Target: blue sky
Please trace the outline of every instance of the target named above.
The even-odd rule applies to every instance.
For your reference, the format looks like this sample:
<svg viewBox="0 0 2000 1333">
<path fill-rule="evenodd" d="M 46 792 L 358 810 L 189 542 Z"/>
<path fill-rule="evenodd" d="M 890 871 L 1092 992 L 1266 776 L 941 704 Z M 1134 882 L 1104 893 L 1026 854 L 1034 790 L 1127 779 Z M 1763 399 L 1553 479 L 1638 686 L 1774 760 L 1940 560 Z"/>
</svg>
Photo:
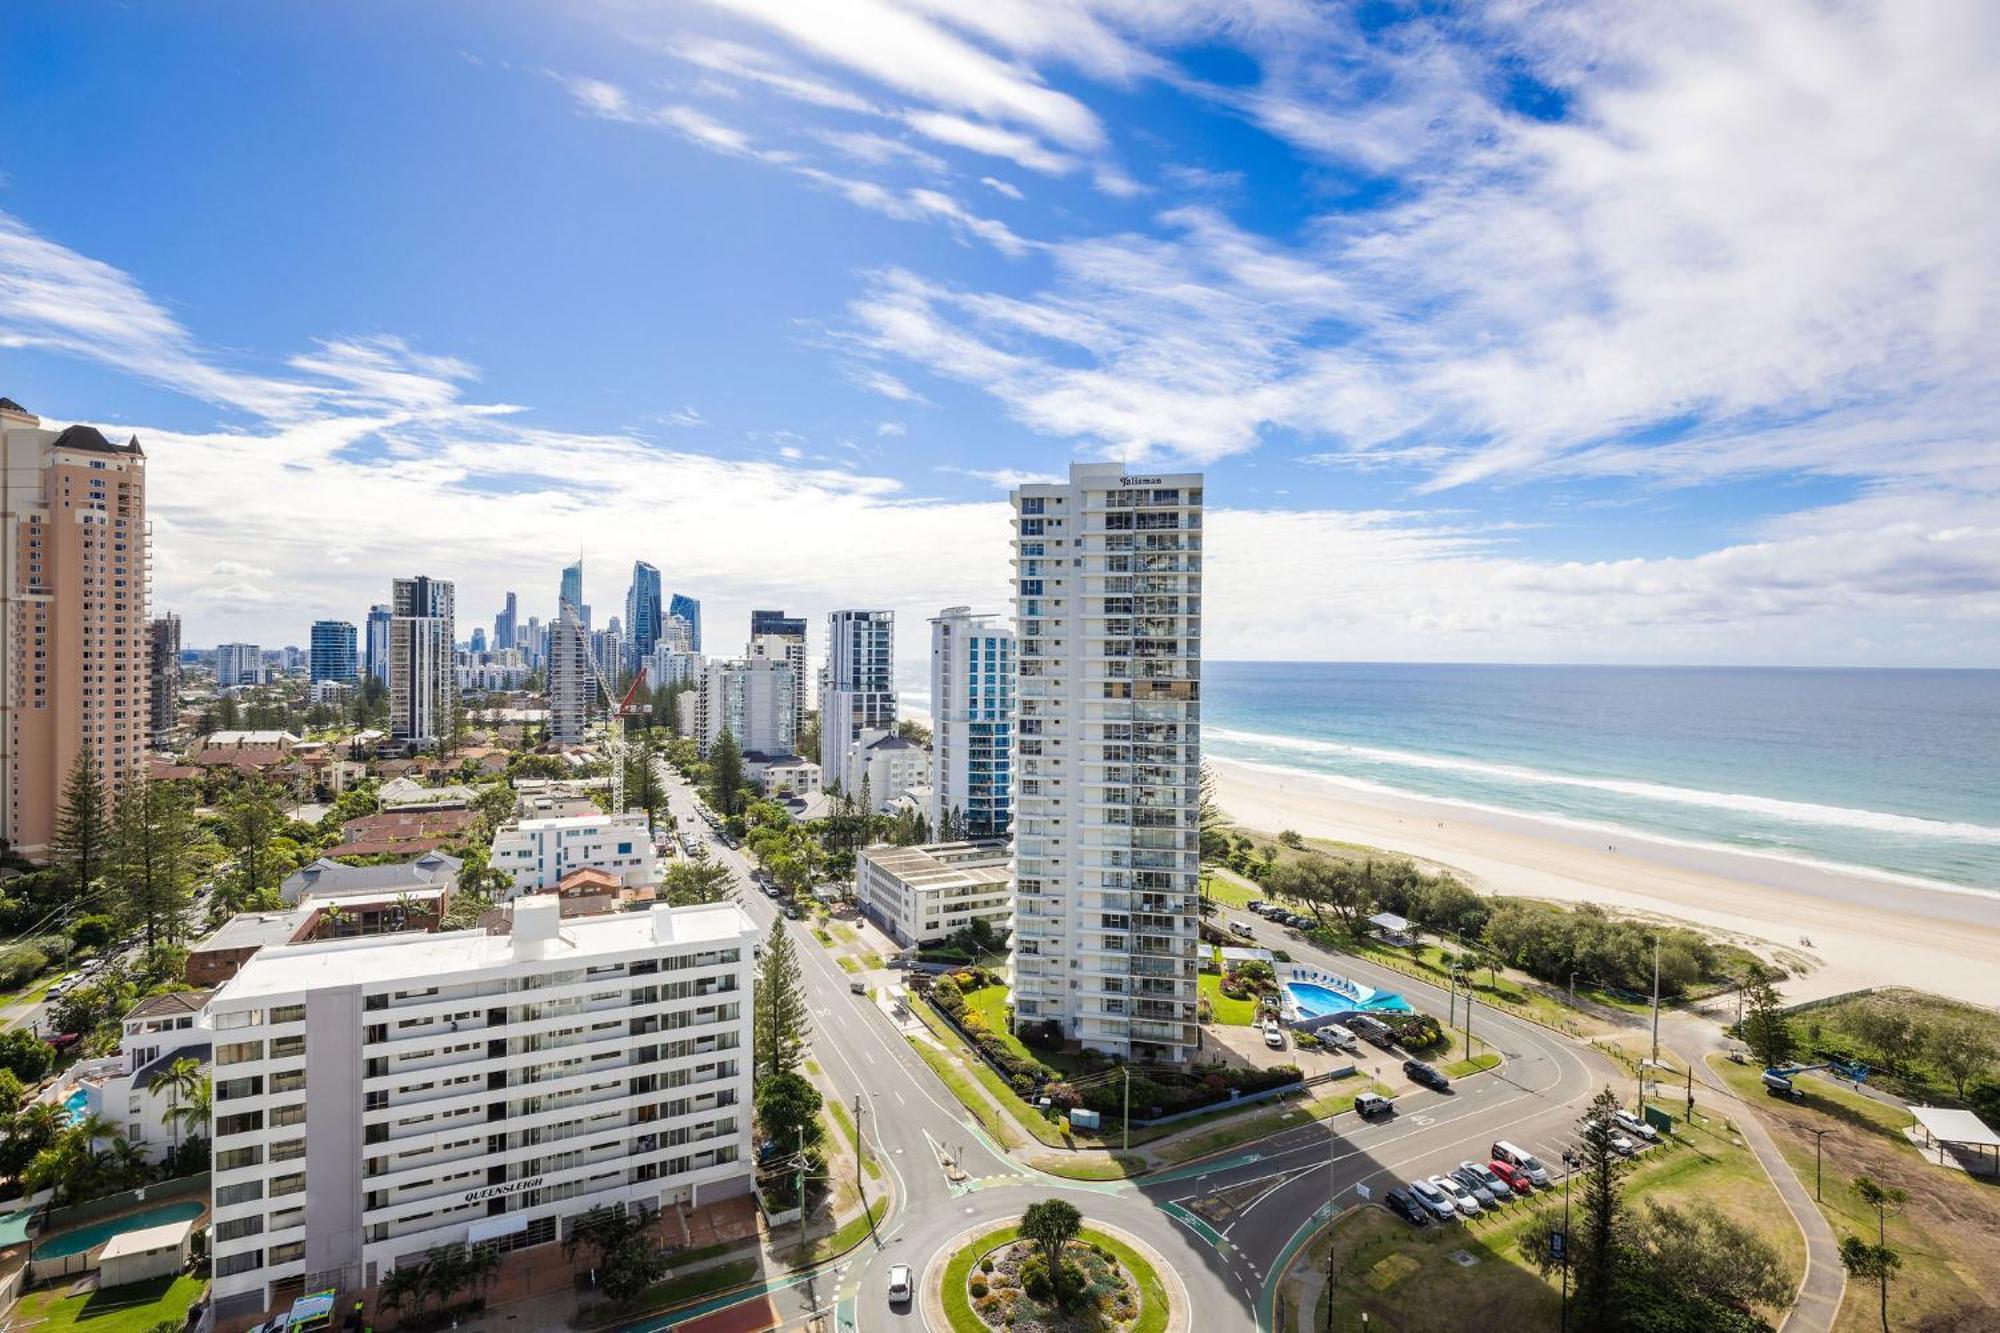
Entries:
<svg viewBox="0 0 2000 1333">
<path fill-rule="evenodd" d="M 1211 476 L 1210 654 L 1248 658 L 2000 664 L 2000 405 L 1991 352 L 2000 342 L 2000 133 L 1988 115 L 2000 37 L 1988 6 L 1691 5 L 1654 13 L 1587 5 L 1341 7 L 1277 1 L 686 0 L 682 3 L 131 6 L 18 2 L 0 13 L 0 391 L 47 417 L 138 430 L 151 451 L 159 605 L 181 609 L 190 641 L 302 642 L 313 617 L 360 618 L 398 572 L 455 578 L 468 629 L 514 587 L 530 612 L 551 610 L 558 566 L 583 552 L 591 602 L 615 607 L 635 557 L 703 600 L 729 648 L 749 607 L 894 606 L 915 657 L 920 618 L 949 603 L 1004 604 L 1005 483 L 1091 456 L 1202 466 Z"/>
</svg>

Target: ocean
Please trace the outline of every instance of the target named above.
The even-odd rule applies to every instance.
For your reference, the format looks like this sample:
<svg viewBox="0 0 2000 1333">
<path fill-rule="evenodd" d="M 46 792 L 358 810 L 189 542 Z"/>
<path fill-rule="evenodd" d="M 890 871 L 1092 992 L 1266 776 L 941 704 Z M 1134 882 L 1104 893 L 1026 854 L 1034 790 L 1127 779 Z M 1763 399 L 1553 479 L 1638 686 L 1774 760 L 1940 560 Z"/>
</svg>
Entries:
<svg viewBox="0 0 2000 1333">
<path fill-rule="evenodd" d="M 1206 754 L 1381 789 L 1603 828 L 1610 843 L 1622 831 L 2000 893 L 2000 671 L 1686 668 L 1236 662 L 1204 664 L 1204 747 Z"/>
</svg>

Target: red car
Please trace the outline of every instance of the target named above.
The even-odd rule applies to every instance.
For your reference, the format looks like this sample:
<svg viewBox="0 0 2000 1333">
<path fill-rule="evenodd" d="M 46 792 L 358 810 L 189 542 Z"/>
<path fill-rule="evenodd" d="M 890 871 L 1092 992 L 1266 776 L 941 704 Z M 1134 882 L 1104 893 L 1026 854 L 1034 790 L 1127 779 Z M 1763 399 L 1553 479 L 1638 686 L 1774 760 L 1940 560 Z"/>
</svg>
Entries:
<svg viewBox="0 0 2000 1333">
<path fill-rule="evenodd" d="M 1527 1196 L 1533 1192 L 1532 1180 L 1520 1168 L 1501 1160 L 1495 1159 L 1487 1164 L 1492 1173 L 1510 1186 L 1517 1195 Z"/>
<path fill-rule="evenodd" d="M 48 1044 L 58 1051 L 66 1050 L 80 1041 L 80 1033 L 62 1033 L 50 1036 L 47 1040 Z"/>
</svg>

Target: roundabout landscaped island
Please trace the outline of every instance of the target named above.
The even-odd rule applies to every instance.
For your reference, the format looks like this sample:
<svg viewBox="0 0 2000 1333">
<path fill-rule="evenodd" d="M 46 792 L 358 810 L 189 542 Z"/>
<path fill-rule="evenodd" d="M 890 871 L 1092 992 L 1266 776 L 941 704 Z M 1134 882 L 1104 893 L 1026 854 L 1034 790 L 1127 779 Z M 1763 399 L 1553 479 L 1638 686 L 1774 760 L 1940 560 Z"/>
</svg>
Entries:
<svg viewBox="0 0 2000 1333">
<path fill-rule="evenodd" d="M 939 1254 L 926 1275 L 923 1292 L 927 1311 L 940 1312 L 953 1333 L 1182 1333 L 1189 1327 L 1185 1299 L 1170 1291 L 1171 1269 L 1153 1249 L 1129 1234 L 1106 1226 L 1084 1227 L 1079 1211 L 1063 1200 L 1046 1200 L 1031 1206 L 1017 1223 L 970 1228 Z M 1053 1270 L 1048 1260 L 1059 1253 L 1061 1263 Z"/>
</svg>

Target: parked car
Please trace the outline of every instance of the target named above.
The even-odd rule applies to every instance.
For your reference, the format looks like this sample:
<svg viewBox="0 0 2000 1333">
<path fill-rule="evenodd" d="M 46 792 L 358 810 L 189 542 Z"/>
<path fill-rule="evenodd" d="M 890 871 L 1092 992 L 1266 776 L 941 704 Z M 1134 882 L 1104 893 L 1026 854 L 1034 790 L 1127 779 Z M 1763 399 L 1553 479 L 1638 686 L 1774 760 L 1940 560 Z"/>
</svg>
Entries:
<svg viewBox="0 0 2000 1333">
<path fill-rule="evenodd" d="M 1656 1142 L 1659 1138 L 1658 1131 L 1652 1126 L 1646 1123 L 1642 1119 L 1622 1109 L 1613 1114 L 1614 1122 L 1630 1134 L 1648 1143 Z"/>
<path fill-rule="evenodd" d="M 1442 1071 L 1427 1062 L 1413 1058 L 1404 1061 L 1403 1070 L 1414 1081 L 1439 1091 L 1447 1091 L 1450 1087 L 1450 1080 Z"/>
<path fill-rule="evenodd" d="M 1392 1212 L 1417 1226 L 1429 1225 L 1430 1217 L 1429 1211 L 1405 1190 L 1392 1188 L 1383 1195 L 1382 1204 Z"/>
<path fill-rule="evenodd" d="M 1484 1210 L 1478 1198 L 1462 1184 L 1447 1175 L 1439 1174 L 1429 1178 L 1430 1183 L 1443 1192 L 1454 1204 L 1462 1216 L 1471 1217 L 1480 1215 Z"/>
<path fill-rule="evenodd" d="M 1239 920 L 1233 919 L 1228 922 L 1228 929 L 1230 933 L 1241 937 L 1250 937 L 1253 933 L 1253 928 L 1246 922 Z"/>
<path fill-rule="evenodd" d="M 1386 1050 L 1394 1045 L 1394 1032 L 1378 1021 L 1363 1015 L 1356 1014 L 1348 1017 L 1345 1023 L 1360 1037 Z"/>
<path fill-rule="evenodd" d="M 1514 1196 L 1513 1186 L 1493 1172 L 1483 1162 L 1462 1161 L 1454 1176 L 1470 1187 L 1475 1181 L 1479 1189 L 1496 1204 L 1511 1202 Z"/>
<path fill-rule="evenodd" d="M 1619 1153 L 1627 1156 L 1634 1155 L 1638 1150 L 1638 1143 L 1614 1125 L 1608 1126 L 1608 1141 L 1613 1149 Z M 1594 1125 L 1596 1121 L 1585 1122 Z"/>
<path fill-rule="evenodd" d="M 865 996 L 868 992 L 867 982 L 859 978 L 850 979 L 850 990 L 852 994 Z"/>
<path fill-rule="evenodd" d="M 1356 1095 L 1354 1106 L 1356 1113 L 1364 1118 L 1372 1118 L 1378 1115 L 1393 1114 L 1394 1108 L 1392 1100 L 1374 1092 L 1364 1092 Z"/>
<path fill-rule="evenodd" d="M 1260 899 L 1252 899 L 1246 904 L 1247 910 L 1262 915 L 1266 914 L 1271 905 L 1267 901 Z"/>
<path fill-rule="evenodd" d="M 1318 1029 L 1317 1034 L 1323 1042 L 1328 1042 L 1344 1049 L 1353 1050 L 1358 1046 L 1358 1040 L 1353 1032 L 1346 1027 L 1338 1024 L 1331 1024 Z"/>
<path fill-rule="evenodd" d="M 907 1263 L 892 1264 L 889 1270 L 887 1293 L 890 1304 L 905 1304 L 911 1300 L 913 1292 L 911 1267 Z"/>
<path fill-rule="evenodd" d="M 1530 1195 L 1533 1191 L 1533 1182 L 1525 1171 L 1509 1163 L 1496 1158 L 1487 1164 L 1488 1168 L 1500 1179 L 1506 1182 L 1517 1195 Z"/>
<path fill-rule="evenodd" d="M 1286 1045 L 1283 1030 L 1277 1022 L 1267 1020 L 1262 1029 L 1263 1037 L 1266 1046 L 1273 1049 L 1281 1049 Z"/>
<path fill-rule="evenodd" d="M 1409 1182 L 1410 1193 L 1432 1218 L 1441 1222 L 1454 1220 L 1460 1212 L 1451 1196 L 1429 1180 L 1415 1179 Z"/>
<path fill-rule="evenodd" d="M 1547 1187 L 1552 1184 L 1552 1174 L 1536 1156 L 1507 1141 L 1496 1141 L 1491 1148 L 1491 1156 L 1498 1161 L 1511 1165 L 1525 1174 L 1535 1186 Z"/>
<path fill-rule="evenodd" d="M 72 1032 L 51 1035 L 47 1040 L 49 1045 L 58 1051 L 66 1050 L 80 1042 L 80 1034 Z"/>
</svg>

